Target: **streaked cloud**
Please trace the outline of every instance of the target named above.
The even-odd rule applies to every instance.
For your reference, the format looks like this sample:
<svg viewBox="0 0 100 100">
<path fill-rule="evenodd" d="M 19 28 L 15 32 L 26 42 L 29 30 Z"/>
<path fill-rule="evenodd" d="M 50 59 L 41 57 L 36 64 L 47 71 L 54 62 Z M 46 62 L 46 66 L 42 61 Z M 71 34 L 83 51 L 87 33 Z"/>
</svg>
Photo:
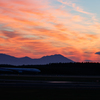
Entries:
<svg viewBox="0 0 100 100">
<path fill-rule="evenodd" d="M 39 58 L 45 55 L 50 55 L 58 53 L 70 58 L 75 61 L 84 61 L 85 59 L 96 60 L 99 58 L 93 53 L 96 52 L 100 49 L 99 43 L 100 41 L 99 36 L 100 28 L 100 24 L 97 19 L 95 15 L 91 12 L 85 11 L 81 6 L 77 5 L 77 3 L 67 0 L 66 1 L 62 0 L 1 0 L 0 3 L 0 53 L 4 53 L 19 57 L 28 56 L 34 58 Z M 84 52 L 86 52 L 93 52 L 90 54 Z"/>
</svg>

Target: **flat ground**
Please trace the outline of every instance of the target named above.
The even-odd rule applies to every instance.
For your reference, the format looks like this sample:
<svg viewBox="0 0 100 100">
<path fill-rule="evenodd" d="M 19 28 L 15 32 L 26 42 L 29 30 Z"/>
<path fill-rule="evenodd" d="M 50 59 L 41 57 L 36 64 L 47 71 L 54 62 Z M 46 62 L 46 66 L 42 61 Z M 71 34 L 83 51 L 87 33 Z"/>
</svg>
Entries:
<svg viewBox="0 0 100 100">
<path fill-rule="evenodd" d="M 93 100 L 100 99 L 100 85 L 99 81 L 100 77 L 98 76 L 64 76 L 49 76 L 35 75 L 31 76 L 25 75 L 27 76 L 19 75 L 1 75 L 0 78 L 0 96 L 1 100 L 59 100 L 57 99 L 66 100 Z"/>
<path fill-rule="evenodd" d="M 0 95 L 0 99 L 3 100 L 99 100 L 100 98 L 100 89 L 42 89 L 26 88 L 19 88 L 13 87 L 15 88 L 1 88 L 0 91 L 1 92 Z"/>
<path fill-rule="evenodd" d="M 9 79 L 14 80 L 32 80 L 37 81 L 35 80 L 42 81 L 65 81 L 78 82 L 99 82 L 100 78 L 100 76 L 67 76 L 61 75 L 63 76 L 59 75 L 61 76 L 57 75 L 59 76 L 55 75 L 0 75 L 0 79 L 5 79 L 5 80 Z"/>
</svg>

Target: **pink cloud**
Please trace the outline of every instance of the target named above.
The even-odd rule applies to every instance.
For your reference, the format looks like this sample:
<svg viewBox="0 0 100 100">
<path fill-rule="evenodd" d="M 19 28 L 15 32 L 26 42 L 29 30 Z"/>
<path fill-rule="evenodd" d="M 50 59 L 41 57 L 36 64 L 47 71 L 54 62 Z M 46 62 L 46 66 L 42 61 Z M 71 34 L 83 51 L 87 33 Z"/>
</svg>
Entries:
<svg viewBox="0 0 100 100">
<path fill-rule="evenodd" d="M 85 50 L 91 51 L 91 50 L 96 44 L 99 40 L 98 38 L 98 34 L 94 35 L 90 33 L 92 32 L 90 31 L 95 32 L 93 31 L 100 32 L 99 27 L 99 23 L 98 25 L 94 25 L 94 23 L 89 22 L 86 18 L 80 15 L 73 14 L 69 11 L 63 8 L 60 8 L 61 4 L 57 9 L 56 7 L 50 4 L 50 1 L 38 0 L 7 0 L 3 1 L 1 0 L 0 3 L 0 8 L 1 6 L 0 13 L 0 23 L 2 26 L 2 28 L 0 28 L 0 52 L 5 53 L 19 57 L 26 56 L 32 57 L 33 58 L 37 58 L 41 57 L 45 55 L 50 55 L 58 53 L 60 53 L 67 57 L 71 58 L 75 61 L 79 60 L 82 61 L 87 58 L 95 59 L 92 57 L 96 55 L 92 54 L 91 56 L 86 57 L 84 54 L 84 50 L 87 51 Z M 63 4 L 65 4 L 70 6 L 74 8 L 74 10 L 90 15 L 92 14 L 90 13 L 85 11 L 71 2 L 63 2 L 62 0 L 58 0 Z M 95 50 L 99 50 L 96 48 L 95 46 Z M 80 57 L 79 59 L 77 58 Z"/>
</svg>

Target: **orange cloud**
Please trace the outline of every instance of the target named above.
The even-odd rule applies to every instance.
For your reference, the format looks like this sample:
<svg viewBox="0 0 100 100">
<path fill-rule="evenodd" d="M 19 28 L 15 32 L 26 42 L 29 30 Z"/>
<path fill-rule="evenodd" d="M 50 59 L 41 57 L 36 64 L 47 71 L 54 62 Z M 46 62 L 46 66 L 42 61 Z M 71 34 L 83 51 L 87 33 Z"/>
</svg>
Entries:
<svg viewBox="0 0 100 100">
<path fill-rule="evenodd" d="M 37 0 L 7 0 L 3 1 L 1 0 L 0 3 L 0 8 L 1 6 L 0 13 L 0 51 L 1 53 L 5 53 L 16 56 L 17 57 L 28 56 L 33 58 L 37 58 L 41 57 L 45 55 L 50 55 L 58 53 L 60 53 L 67 57 L 68 57 L 75 61 L 85 61 L 83 60 L 88 59 L 92 60 L 93 58 L 97 59 L 97 55 L 96 57 L 93 53 L 90 55 L 83 52 L 88 51 L 98 51 L 100 41 L 98 37 L 98 33 L 100 32 L 99 27 L 99 22 L 97 26 L 96 21 L 92 23 L 95 19 L 91 19 L 92 21 L 88 21 L 87 22 L 88 18 L 81 15 L 73 14 L 69 11 L 63 8 L 62 9 L 60 4 L 60 6 L 56 8 L 56 6 L 50 4 L 50 0 L 45 1 L 44 3 L 44 0 L 35 1 Z M 82 9 L 75 4 L 71 2 L 63 2 L 62 0 L 58 0 L 63 4 L 68 5 L 72 7 L 77 11 L 88 15 L 94 17 L 92 14 Z M 96 46 L 95 47 L 95 48 L 92 47 Z"/>
</svg>

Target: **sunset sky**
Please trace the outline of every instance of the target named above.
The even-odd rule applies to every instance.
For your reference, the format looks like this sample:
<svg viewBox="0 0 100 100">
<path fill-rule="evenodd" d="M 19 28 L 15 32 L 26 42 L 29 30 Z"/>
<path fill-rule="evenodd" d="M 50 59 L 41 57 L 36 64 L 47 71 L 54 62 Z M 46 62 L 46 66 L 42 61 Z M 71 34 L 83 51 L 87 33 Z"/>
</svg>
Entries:
<svg viewBox="0 0 100 100">
<path fill-rule="evenodd" d="M 60 54 L 74 61 L 78 62 L 92 60 L 90 61 L 100 62 L 100 0 L 0 0 L 0 53 L 2 53 L 17 57 L 22 57 L 27 56 L 33 58 L 40 58 L 43 56 L 58 54 Z"/>
</svg>

